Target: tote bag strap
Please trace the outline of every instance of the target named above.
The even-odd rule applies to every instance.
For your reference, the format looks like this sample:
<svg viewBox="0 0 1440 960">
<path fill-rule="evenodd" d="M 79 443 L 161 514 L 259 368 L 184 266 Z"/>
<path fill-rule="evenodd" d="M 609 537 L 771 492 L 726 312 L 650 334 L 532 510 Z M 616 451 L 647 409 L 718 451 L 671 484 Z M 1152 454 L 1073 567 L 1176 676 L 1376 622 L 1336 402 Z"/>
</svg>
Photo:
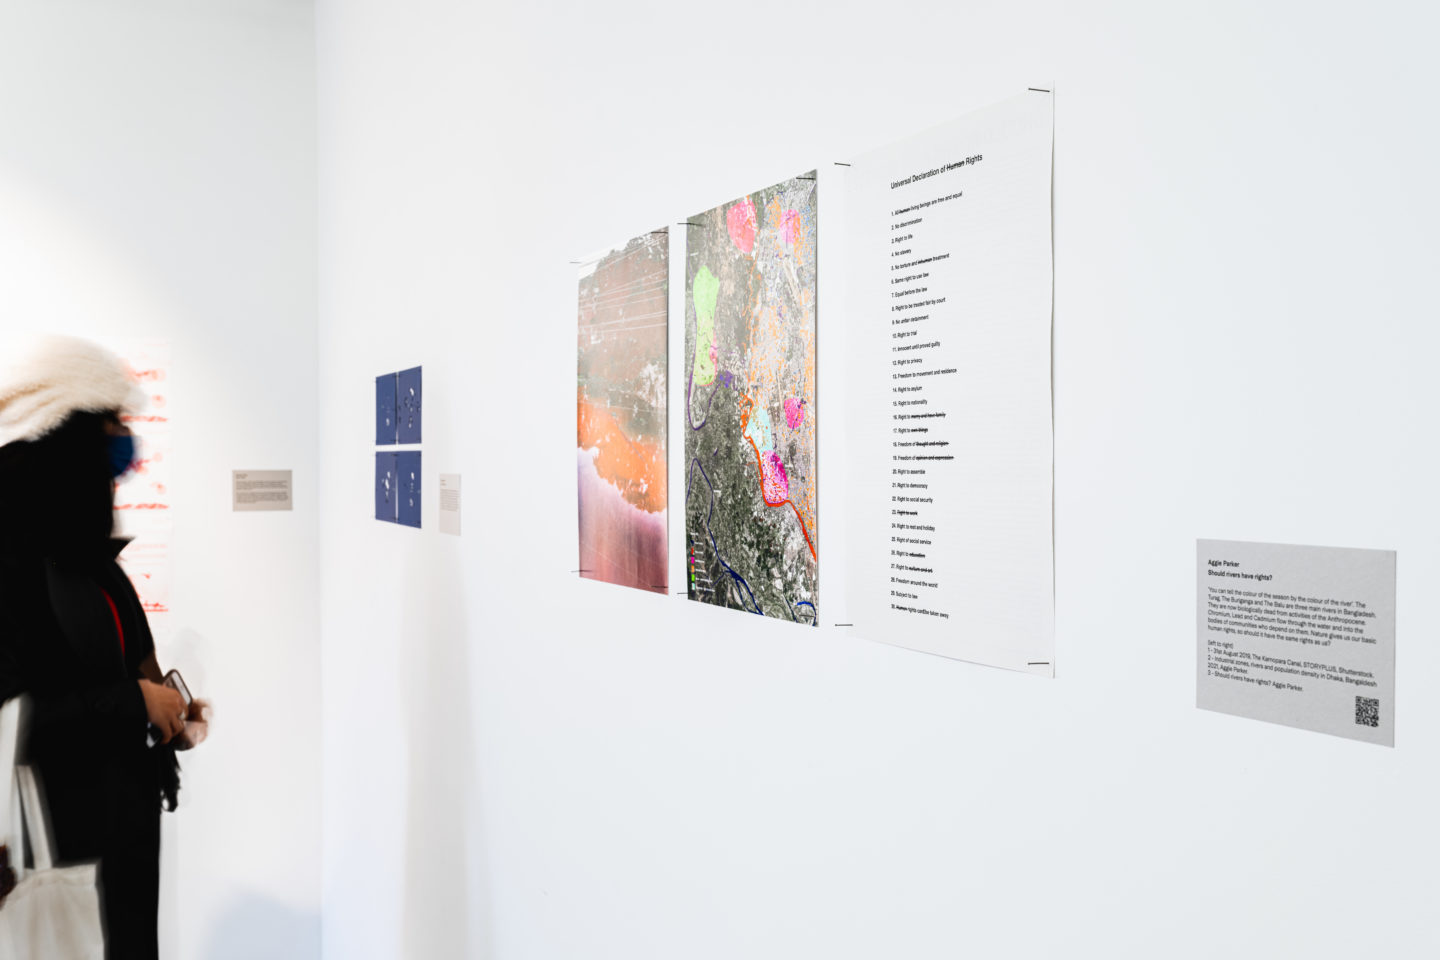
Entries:
<svg viewBox="0 0 1440 960">
<path fill-rule="evenodd" d="M 18 800 L 18 789 L 15 770 L 22 705 L 20 697 L 14 697 L 0 705 L 0 843 L 9 846 L 11 864 L 18 878 L 23 874 L 24 852 L 22 846 L 21 810 Z"/>
<path fill-rule="evenodd" d="M 9 846 L 12 866 L 18 878 L 22 875 L 25 859 L 22 841 L 27 840 L 34 868 L 38 871 L 52 869 L 53 859 L 46 812 L 41 802 L 37 779 L 32 767 L 17 765 L 19 733 L 26 705 L 25 697 L 13 697 L 0 706 L 0 829 L 5 831 L 0 841 Z"/>
<path fill-rule="evenodd" d="M 29 765 L 14 767 L 24 819 L 27 838 L 35 871 L 45 871 L 53 868 L 53 858 L 46 811 L 42 802 L 35 773 Z"/>
</svg>

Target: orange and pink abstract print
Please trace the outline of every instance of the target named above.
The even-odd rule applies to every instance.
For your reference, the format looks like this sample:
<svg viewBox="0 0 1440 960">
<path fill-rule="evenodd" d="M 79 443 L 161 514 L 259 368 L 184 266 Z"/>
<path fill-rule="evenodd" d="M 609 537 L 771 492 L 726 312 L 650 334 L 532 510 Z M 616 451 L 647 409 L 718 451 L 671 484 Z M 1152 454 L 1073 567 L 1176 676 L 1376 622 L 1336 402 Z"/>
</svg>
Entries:
<svg viewBox="0 0 1440 960">
<path fill-rule="evenodd" d="M 668 590 L 667 494 L 668 232 L 663 229 L 633 240 L 582 267 L 579 283 L 577 411 L 579 558 L 581 576 L 660 593 Z"/>
<path fill-rule="evenodd" d="M 818 549 L 815 399 L 816 238 L 816 175 L 811 172 L 689 218 L 687 228 L 686 289 L 685 502 L 688 594 L 691 599 L 811 625 L 818 623 Z"/>
</svg>

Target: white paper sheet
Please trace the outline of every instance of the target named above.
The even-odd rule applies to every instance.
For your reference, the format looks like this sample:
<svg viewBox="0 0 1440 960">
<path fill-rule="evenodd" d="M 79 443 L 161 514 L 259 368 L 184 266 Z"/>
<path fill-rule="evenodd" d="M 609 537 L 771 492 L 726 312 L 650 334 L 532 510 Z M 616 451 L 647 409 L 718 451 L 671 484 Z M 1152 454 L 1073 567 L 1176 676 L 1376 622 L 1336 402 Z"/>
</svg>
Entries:
<svg viewBox="0 0 1440 960">
<path fill-rule="evenodd" d="M 1394 746 L 1396 554 L 1392 551 L 1225 541 L 1197 540 L 1197 707 L 1389 746 Z"/>
<path fill-rule="evenodd" d="M 824 386 L 847 400 L 847 617 L 857 635 L 955 658 L 1053 676 L 1053 456 L 1051 398 L 1052 259 L 1051 228 L 1052 102 L 1049 93 L 1030 92 L 853 160 L 847 176 L 848 303 L 846 311 L 846 383 Z"/>
<path fill-rule="evenodd" d="M 461 474 L 439 474 L 439 529 L 442 534 L 459 536 L 461 532 Z"/>
<path fill-rule="evenodd" d="M 289 470 L 233 470 L 232 475 L 232 510 L 236 512 L 289 511 L 293 509 L 293 472 Z"/>
<path fill-rule="evenodd" d="M 149 617 L 152 633 L 161 638 L 168 630 L 173 570 L 172 469 L 170 406 L 171 351 L 167 341 L 124 338 L 107 344 L 124 360 L 146 397 L 145 407 L 123 418 L 137 438 L 138 458 L 134 468 L 120 479 L 115 491 L 115 535 L 133 539 L 118 559 L 129 576 Z"/>
</svg>

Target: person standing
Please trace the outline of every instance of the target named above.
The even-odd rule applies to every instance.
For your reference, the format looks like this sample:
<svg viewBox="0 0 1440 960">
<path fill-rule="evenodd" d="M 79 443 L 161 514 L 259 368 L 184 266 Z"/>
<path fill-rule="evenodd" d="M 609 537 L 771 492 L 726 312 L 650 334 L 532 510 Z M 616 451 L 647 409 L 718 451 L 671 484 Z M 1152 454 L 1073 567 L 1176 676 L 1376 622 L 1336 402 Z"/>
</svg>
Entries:
<svg viewBox="0 0 1440 960">
<path fill-rule="evenodd" d="M 114 484 L 135 462 L 135 445 L 121 415 L 138 407 L 141 397 L 118 358 L 85 340 L 46 338 L 26 353 L 0 357 L 0 652 L 0 701 L 24 694 L 31 704 L 24 757 L 39 774 L 60 861 L 97 861 L 107 958 L 149 960 L 158 956 L 160 808 L 174 809 L 179 785 L 176 751 L 197 745 L 206 734 L 205 704 L 189 704 L 164 683 L 144 609 L 116 559 L 126 542 L 113 538 Z"/>
</svg>

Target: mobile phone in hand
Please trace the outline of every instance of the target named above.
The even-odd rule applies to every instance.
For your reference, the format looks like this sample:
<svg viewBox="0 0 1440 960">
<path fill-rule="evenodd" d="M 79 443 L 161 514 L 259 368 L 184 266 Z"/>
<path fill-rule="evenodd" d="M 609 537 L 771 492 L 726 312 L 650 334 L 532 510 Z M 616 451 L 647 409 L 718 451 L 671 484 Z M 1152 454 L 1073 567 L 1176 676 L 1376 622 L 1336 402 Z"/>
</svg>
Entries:
<svg viewBox="0 0 1440 960">
<path fill-rule="evenodd" d="M 192 702 L 192 695 L 178 670 L 172 669 L 163 677 L 163 685 L 177 691 L 182 697 L 187 710 Z"/>
<path fill-rule="evenodd" d="M 172 668 L 163 678 L 162 685 L 174 690 L 180 694 L 185 704 L 187 712 L 192 702 L 192 696 L 179 671 Z M 151 747 L 156 746 L 161 740 L 154 726 L 150 724 L 147 734 L 147 744 Z"/>
</svg>

